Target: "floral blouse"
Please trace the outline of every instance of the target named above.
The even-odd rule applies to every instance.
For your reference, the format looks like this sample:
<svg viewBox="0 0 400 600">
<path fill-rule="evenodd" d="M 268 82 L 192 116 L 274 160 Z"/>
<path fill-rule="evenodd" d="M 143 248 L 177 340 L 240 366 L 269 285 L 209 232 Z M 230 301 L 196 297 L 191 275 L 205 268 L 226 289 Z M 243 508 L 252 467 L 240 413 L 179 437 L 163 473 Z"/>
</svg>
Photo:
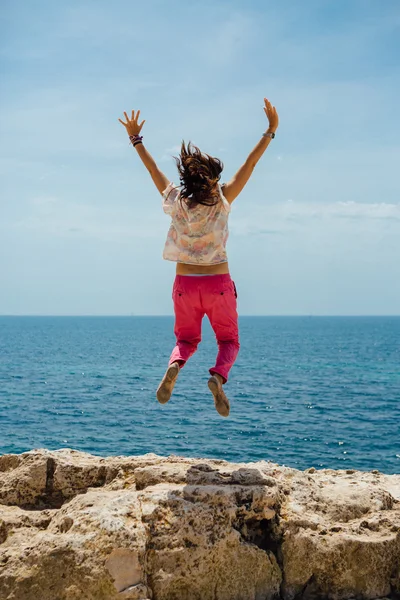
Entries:
<svg viewBox="0 0 400 600">
<path fill-rule="evenodd" d="M 213 206 L 207 206 L 199 204 L 190 209 L 183 198 L 180 202 L 180 190 L 172 181 L 162 194 L 163 198 L 163 209 L 166 214 L 170 215 L 172 220 L 168 234 L 163 254 L 163 259 L 188 264 L 212 265 L 227 262 L 226 243 L 229 235 L 228 224 L 228 219 L 231 207 L 223 194 L 219 183 L 220 202 Z"/>
</svg>

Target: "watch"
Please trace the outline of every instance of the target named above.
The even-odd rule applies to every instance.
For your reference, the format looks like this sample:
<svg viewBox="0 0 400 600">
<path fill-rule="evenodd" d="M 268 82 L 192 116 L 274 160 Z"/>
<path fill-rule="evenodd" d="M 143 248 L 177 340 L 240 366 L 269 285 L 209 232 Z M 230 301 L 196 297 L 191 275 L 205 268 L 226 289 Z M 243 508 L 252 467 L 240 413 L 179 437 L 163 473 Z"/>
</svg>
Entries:
<svg viewBox="0 0 400 600">
<path fill-rule="evenodd" d="M 265 137 L 270 137 L 272 139 L 276 138 L 275 137 L 275 133 L 273 132 L 266 132 L 261 135 Z"/>
</svg>

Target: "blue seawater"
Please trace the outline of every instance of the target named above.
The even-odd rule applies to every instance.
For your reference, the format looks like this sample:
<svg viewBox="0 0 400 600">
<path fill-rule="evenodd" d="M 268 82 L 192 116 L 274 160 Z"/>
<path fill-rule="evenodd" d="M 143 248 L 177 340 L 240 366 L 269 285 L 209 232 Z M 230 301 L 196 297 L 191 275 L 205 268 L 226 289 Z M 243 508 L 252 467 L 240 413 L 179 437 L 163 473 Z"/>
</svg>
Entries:
<svg viewBox="0 0 400 600">
<path fill-rule="evenodd" d="M 371 470 L 393 473 L 400 472 L 400 318 L 284 317 L 243 317 L 240 322 L 241 350 L 226 390 L 231 400 L 231 416 L 225 420 L 216 413 L 207 384 L 208 370 L 213 364 L 216 344 L 208 322 L 204 322 L 203 340 L 197 353 L 182 371 L 172 399 L 167 405 L 160 406 L 155 398 L 155 391 L 165 369 L 174 342 L 173 317 L 0 317 L 0 453 L 18 453 L 35 448 L 73 448 L 99 455 L 137 455 L 150 452 L 198 457 L 213 457 L 242 462 L 263 459 L 303 469 L 308 467 Z"/>
</svg>

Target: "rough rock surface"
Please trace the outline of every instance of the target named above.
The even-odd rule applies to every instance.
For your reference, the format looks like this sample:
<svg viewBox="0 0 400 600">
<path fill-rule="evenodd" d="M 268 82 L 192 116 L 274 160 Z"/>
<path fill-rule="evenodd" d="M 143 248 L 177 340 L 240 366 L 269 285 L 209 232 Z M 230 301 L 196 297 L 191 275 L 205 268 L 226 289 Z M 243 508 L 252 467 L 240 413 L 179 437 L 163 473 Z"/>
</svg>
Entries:
<svg viewBox="0 0 400 600">
<path fill-rule="evenodd" d="M 38 450 L 18 455 L 0 455 L 0 600 L 192 600 L 355 599 L 396 598 L 400 596 L 400 475 L 310 469 L 305 472 L 264 462 L 235 465 L 224 461 L 155 456 L 101 458 L 71 450 L 50 451 Z"/>
</svg>

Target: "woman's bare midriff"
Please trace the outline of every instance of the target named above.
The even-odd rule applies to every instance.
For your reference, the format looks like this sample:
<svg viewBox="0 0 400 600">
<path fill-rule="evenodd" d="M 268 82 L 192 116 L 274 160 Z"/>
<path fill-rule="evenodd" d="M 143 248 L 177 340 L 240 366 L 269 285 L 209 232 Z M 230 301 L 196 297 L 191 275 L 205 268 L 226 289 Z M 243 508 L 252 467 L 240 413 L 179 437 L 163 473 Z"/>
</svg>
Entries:
<svg viewBox="0 0 400 600">
<path fill-rule="evenodd" d="M 193 265 L 181 263 L 177 263 L 176 270 L 176 275 L 184 275 L 207 274 L 229 274 L 229 269 L 228 262 L 212 265 Z"/>
</svg>

